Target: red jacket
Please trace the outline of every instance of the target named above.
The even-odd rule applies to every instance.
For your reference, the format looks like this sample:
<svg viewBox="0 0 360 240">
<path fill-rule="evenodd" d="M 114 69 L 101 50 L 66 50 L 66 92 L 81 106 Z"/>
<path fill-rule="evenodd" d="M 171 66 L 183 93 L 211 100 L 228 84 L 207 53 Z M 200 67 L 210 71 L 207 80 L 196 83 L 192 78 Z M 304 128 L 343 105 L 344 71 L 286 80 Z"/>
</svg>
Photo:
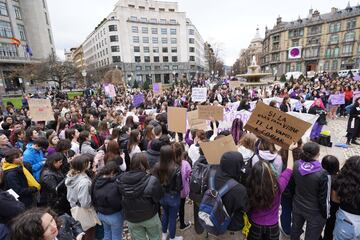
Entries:
<svg viewBox="0 0 360 240">
<path fill-rule="evenodd" d="M 345 101 L 351 101 L 351 100 L 353 96 L 353 92 L 351 89 L 350 91 L 346 91 L 344 92 L 345 94 Z"/>
</svg>

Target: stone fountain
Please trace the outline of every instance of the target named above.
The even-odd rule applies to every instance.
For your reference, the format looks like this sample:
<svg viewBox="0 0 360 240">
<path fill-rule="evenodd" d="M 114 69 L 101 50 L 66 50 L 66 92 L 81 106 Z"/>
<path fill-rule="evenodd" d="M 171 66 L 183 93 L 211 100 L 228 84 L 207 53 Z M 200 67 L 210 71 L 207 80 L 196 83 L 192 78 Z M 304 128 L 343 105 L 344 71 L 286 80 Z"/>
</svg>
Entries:
<svg viewBox="0 0 360 240">
<path fill-rule="evenodd" d="M 272 74 L 270 73 L 261 73 L 261 69 L 259 65 L 257 65 L 256 58 L 257 57 L 253 56 L 252 61 L 250 66 L 248 66 L 248 70 L 246 74 L 243 74 L 237 75 L 237 77 L 246 79 L 246 82 L 241 82 L 241 84 L 248 86 L 257 86 L 268 85 L 274 82 L 271 80 L 260 80 L 263 78 Z"/>
</svg>

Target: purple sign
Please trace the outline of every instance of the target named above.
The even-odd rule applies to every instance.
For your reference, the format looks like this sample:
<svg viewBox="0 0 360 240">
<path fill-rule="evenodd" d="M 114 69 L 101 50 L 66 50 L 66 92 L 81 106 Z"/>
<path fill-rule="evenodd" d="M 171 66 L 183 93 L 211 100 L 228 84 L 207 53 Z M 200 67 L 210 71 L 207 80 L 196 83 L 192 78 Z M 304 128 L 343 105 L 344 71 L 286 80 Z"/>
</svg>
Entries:
<svg viewBox="0 0 360 240">
<path fill-rule="evenodd" d="M 354 75 L 353 80 L 358 81 L 360 80 L 360 76 L 355 76 Z"/>
<path fill-rule="evenodd" d="M 345 104 L 345 98 L 344 94 L 337 94 L 335 95 L 331 95 L 329 96 L 330 102 L 333 105 L 340 105 Z"/>
<path fill-rule="evenodd" d="M 140 106 L 144 101 L 144 95 L 142 94 L 136 94 L 138 95 L 134 95 L 133 100 L 133 105 L 136 107 Z"/>
<path fill-rule="evenodd" d="M 158 83 L 154 83 L 153 86 L 153 92 L 157 94 L 160 93 L 160 84 Z"/>
</svg>

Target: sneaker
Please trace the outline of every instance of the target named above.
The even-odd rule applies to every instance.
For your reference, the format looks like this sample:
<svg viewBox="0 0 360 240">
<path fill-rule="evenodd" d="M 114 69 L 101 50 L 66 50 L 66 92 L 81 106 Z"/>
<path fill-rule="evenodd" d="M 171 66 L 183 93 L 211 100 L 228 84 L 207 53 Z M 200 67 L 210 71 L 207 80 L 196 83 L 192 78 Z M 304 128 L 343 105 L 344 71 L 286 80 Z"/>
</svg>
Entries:
<svg viewBox="0 0 360 240">
<path fill-rule="evenodd" d="M 162 233 L 162 237 L 161 240 L 167 240 L 168 234 L 169 233 Z"/>
<path fill-rule="evenodd" d="M 183 237 L 181 236 L 176 236 L 173 238 L 169 240 L 183 240 Z"/>
<path fill-rule="evenodd" d="M 184 226 L 180 226 L 180 230 L 183 231 L 185 231 L 191 227 L 191 222 L 186 223 Z"/>
</svg>

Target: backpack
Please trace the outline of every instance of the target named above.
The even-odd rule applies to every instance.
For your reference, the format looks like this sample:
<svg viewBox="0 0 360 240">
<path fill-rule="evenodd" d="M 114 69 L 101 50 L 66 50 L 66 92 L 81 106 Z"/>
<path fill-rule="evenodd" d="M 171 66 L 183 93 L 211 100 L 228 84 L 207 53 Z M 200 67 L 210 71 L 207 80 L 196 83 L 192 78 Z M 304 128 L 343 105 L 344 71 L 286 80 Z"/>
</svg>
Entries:
<svg viewBox="0 0 360 240">
<path fill-rule="evenodd" d="M 199 217 L 199 221 L 203 228 L 209 233 L 217 236 L 225 233 L 231 221 L 232 216 L 229 216 L 222 201 L 222 197 L 229 191 L 239 183 L 233 179 L 228 180 L 223 187 L 219 190 L 215 190 L 215 170 L 210 171 L 209 184 L 209 189 L 205 193 L 199 207 L 199 211 L 198 215 Z"/>
<path fill-rule="evenodd" d="M 192 172 L 190 179 L 190 183 L 189 185 L 190 189 L 189 198 L 195 202 L 200 203 L 204 194 L 208 187 L 208 176 L 210 169 L 210 165 L 205 164 L 197 162 L 193 165 Z"/>
<path fill-rule="evenodd" d="M 123 139 L 125 140 L 120 140 L 119 143 L 120 150 L 125 154 L 125 159 L 124 159 L 127 167 L 127 171 L 129 170 L 130 164 L 130 159 L 131 161 L 129 153 L 127 146 L 129 141 L 128 139 Z"/>
</svg>

